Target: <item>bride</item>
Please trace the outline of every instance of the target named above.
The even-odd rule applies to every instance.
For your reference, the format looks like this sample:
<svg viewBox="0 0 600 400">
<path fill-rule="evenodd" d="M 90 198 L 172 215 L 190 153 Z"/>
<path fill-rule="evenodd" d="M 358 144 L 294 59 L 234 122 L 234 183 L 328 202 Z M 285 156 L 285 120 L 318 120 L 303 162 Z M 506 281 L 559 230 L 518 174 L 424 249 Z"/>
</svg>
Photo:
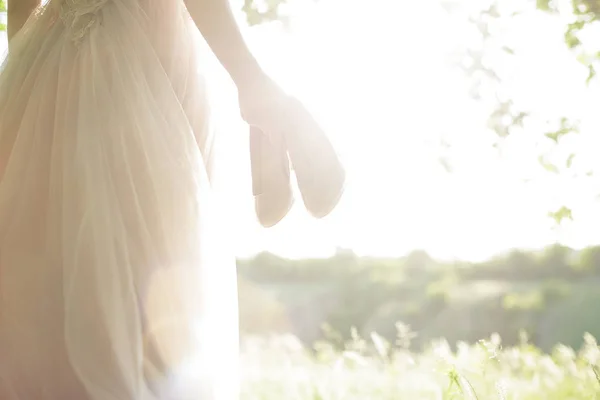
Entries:
<svg viewBox="0 0 600 400">
<path fill-rule="evenodd" d="M 244 43 L 226 0 L 51 0 L 43 6 L 36 0 L 10 0 L 8 7 L 9 52 L 0 71 L 0 400 L 215 400 L 236 398 L 237 320 L 235 260 L 223 249 L 227 239 L 211 184 L 220 153 L 211 114 L 206 68 L 196 28 L 237 86 L 241 113 L 251 127 L 251 166 L 257 217 L 264 226 L 273 226 L 287 214 L 292 203 L 290 164 L 294 170 L 304 205 L 316 217 L 326 216 L 336 205 L 344 187 L 344 171 L 325 136 L 300 102 L 288 96 L 265 74 Z"/>
</svg>

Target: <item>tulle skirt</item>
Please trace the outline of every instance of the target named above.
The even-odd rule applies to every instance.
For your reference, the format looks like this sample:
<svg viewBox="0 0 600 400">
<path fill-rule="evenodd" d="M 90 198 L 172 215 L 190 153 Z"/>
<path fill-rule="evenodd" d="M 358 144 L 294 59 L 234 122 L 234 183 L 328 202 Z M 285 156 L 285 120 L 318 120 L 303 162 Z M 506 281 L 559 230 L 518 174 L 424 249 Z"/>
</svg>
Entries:
<svg viewBox="0 0 600 400">
<path fill-rule="evenodd" d="M 227 254 L 218 204 L 211 191 L 211 172 L 216 156 L 213 145 L 215 138 L 198 37 L 181 0 L 53 0 L 32 17 L 12 42 L 0 75 L 0 400 L 61 400 L 232 399 L 237 394 L 237 309 L 235 264 Z"/>
</svg>

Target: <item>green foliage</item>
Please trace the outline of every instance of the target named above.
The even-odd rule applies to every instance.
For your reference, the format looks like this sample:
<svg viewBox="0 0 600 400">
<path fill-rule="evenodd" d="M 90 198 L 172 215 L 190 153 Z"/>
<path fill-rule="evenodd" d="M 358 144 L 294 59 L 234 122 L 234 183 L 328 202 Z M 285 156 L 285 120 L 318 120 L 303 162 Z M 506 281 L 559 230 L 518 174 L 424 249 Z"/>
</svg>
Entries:
<svg viewBox="0 0 600 400">
<path fill-rule="evenodd" d="M 287 1 L 288 0 L 245 0 L 242 9 L 245 13 L 248 24 L 252 26 L 264 23 L 285 19 L 286 16 L 282 13 L 282 9 Z"/>
<path fill-rule="evenodd" d="M 411 340 L 414 335 L 408 330 L 399 331 L 397 341 L 389 341 L 376 334 L 360 336 L 356 332 L 339 348 L 339 339 L 320 342 L 312 352 L 300 345 L 293 337 L 248 340 L 242 344 L 243 361 L 242 370 L 252 372 L 243 375 L 241 400 L 266 400 L 286 398 L 301 400 L 354 400 L 371 399 L 392 400 L 401 399 L 438 400 L 512 399 L 533 400 L 598 399 L 600 379 L 599 359 L 600 351 L 593 336 L 585 334 L 581 350 L 559 344 L 546 353 L 529 343 L 524 334 L 514 346 L 503 346 L 499 335 L 490 335 L 489 339 L 470 345 L 461 343 L 454 352 L 446 340 L 431 341 L 422 352 L 413 352 L 397 344 Z"/>
<path fill-rule="evenodd" d="M 240 289 L 241 325 L 252 327 L 251 331 L 257 333 L 280 331 L 286 326 L 308 345 L 319 337 L 321 325 L 327 324 L 339 332 L 349 332 L 353 326 L 364 335 L 376 330 L 387 340 L 392 340 L 394 322 L 401 321 L 410 325 L 421 335 L 412 342 L 415 347 L 423 346 L 430 338 L 441 337 L 471 342 L 494 332 L 500 333 L 509 344 L 518 342 L 520 328 L 532 334 L 533 342 L 548 350 L 559 341 L 574 346 L 585 330 L 600 336 L 600 325 L 585 322 L 596 319 L 597 297 L 592 289 L 600 280 L 600 246 L 577 251 L 558 244 L 537 252 L 513 251 L 481 263 L 462 264 L 439 262 L 420 251 L 402 258 L 388 259 L 361 258 L 351 253 L 341 251 L 331 259 L 313 260 L 288 260 L 264 253 L 253 259 L 240 260 L 238 271 L 241 280 L 246 280 L 253 285 L 253 292 Z M 568 315 L 572 320 L 568 330 L 553 326 Z"/>
<path fill-rule="evenodd" d="M 553 141 L 558 144 L 560 139 L 567 134 L 572 133 L 579 132 L 578 126 L 574 124 L 566 118 L 564 116 L 560 121 L 560 126 L 557 130 L 550 132 L 546 133 L 545 136 Z"/>
<path fill-rule="evenodd" d="M 2 13 L 6 13 L 7 9 L 5 0 L 0 0 L 0 14 Z M 2 23 L 0 23 L 0 32 L 5 31 L 6 31 L 6 24 Z"/>
<path fill-rule="evenodd" d="M 571 21 L 565 26 L 564 35 L 564 40 L 567 47 L 573 51 L 577 58 L 588 70 L 587 83 L 596 77 L 600 58 L 600 52 L 598 48 L 587 48 L 585 43 L 581 39 L 586 30 L 590 29 L 600 21 L 600 3 L 596 0 L 571 0 L 571 8 L 568 20 Z M 537 5 L 541 11 L 553 13 L 560 13 L 561 11 L 558 6 L 557 1 L 545 0 L 538 0 Z"/>
<path fill-rule="evenodd" d="M 502 301 L 503 309 L 517 311 L 542 311 L 546 309 L 550 306 L 559 302 L 569 297 L 571 293 L 571 285 L 567 282 L 555 279 L 547 279 L 540 284 L 523 291 L 510 292 L 503 297 Z"/>
<path fill-rule="evenodd" d="M 567 298 L 571 295 L 572 285 L 567 282 L 559 280 L 554 279 L 550 279 L 543 283 L 542 288 L 542 294 L 545 300 L 546 304 L 550 304 L 555 303 Z"/>
<path fill-rule="evenodd" d="M 600 246 L 594 246 L 585 249 L 581 251 L 578 267 L 581 270 L 591 273 L 600 269 Z"/>
<path fill-rule="evenodd" d="M 451 293 L 455 290 L 458 284 L 458 280 L 456 274 L 449 274 L 446 276 L 444 276 L 440 279 L 428 284 L 426 287 L 426 293 L 427 297 L 433 301 L 437 301 L 443 303 L 447 303 L 451 297 Z"/>
<path fill-rule="evenodd" d="M 564 206 L 563 206 L 558 209 L 558 210 L 551 212 L 547 214 L 558 224 L 565 220 L 573 220 L 572 211 L 571 209 Z"/>
<path fill-rule="evenodd" d="M 459 64 L 472 82 L 471 94 L 475 99 L 490 102 L 495 105 L 488 118 L 488 127 L 498 135 L 499 141 L 514 132 L 522 132 L 526 123 L 533 122 L 534 115 L 523 105 L 517 106 L 506 84 L 502 73 L 504 66 L 514 61 L 515 51 L 510 47 L 511 43 L 503 39 L 503 31 L 510 30 L 516 16 L 529 8 L 521 3 L 513 3 L 514 7 L 501 0 L 495 0 L 490 3 L 486 2 L 484 8 L 468 15 L 468 21 L 480 34 L 477 43 L 465 48 Z M 588 69 L 587 81 L 588 85 L 595 77 L 600 66 L 600 49 L 596 40 L 595 30 L 600 22 L 600 0 L 536 0 L 535 7 L 542 13 L 560 14 L 561 20 L 565 21 L 563 38 L 564 44 L 572 53 L 575 59 Z M 563 115 L 549 116 L 548 121 L 539 120 L 536 122 L 551 122 L 559 126 L 553 132 L 539 132 L 559 146 L 563 137 L 578 131 L 578 124 Z M 564 162 L 557 165 L 550 162 L 546 154 L 534 154 L 542 168 L 550 174 L 575 173 L 572 169 L 575 154 L 569 155 Z M 556 212 L 548 214 L 557 224 L 572 218 L 570 209 L 563 207 Z M 486 63 L 492 56 L 498 60 L 494 64 Z M 592 172 L 579 172 L 580 176 L 590 176 Z M 528 128 L 527 135 L 537 133 Z"/>
<path fill-rule="evenodd" d="M 543 309 L 545 305 L 543 293 L 539 290 L 534 290 L 524 293 L 510 293 L 504 296 L 503 301 L 503 307 L 508 310 L 532 311 L 541 310 Z"/>
</svg>

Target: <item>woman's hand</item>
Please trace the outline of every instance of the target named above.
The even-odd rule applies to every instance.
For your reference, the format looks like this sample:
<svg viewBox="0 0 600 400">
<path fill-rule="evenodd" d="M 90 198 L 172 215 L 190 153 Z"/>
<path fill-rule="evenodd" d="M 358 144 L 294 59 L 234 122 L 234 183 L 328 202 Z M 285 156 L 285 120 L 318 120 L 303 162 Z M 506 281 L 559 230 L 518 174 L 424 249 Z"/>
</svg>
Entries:
<svg viewBox="0 0 600 400">
<path fill-rule="evenodd" d="M 241 114 L 244 120 L 250 125 L 260 129 L 268 136 L 274 140 L 283 133 L 281 131 L 282 126 L 278 111 L 280 112 L 285 105 L 283 101 L 289 97 L 280 86 L 267 75 L 261 71 L 255 71 L 253 70 L 248 72 L 248 76 L 241 81 L 236 83 Z"/>
<path fill-rule="evenodd" d="M 188 11 L 195 23 L 221 64 L 226 70 L 238 88 L 241 112 L 244 118 L 252 128 L 253 178 L 255 187 L 257 214 L 262 224 L 266 226 L 274 225 L 285 216 L 291 207 L 292 199 L 286 149 L 294 169 L 305 206 L 313 216 L 323 217 L 333 210 L 343 192 L 345 180 L 345 172 L 326 136 L 312 116 L 300 102 L 287 96 L 282 89 L 266 76 L 246 44 L 235 20 L 228 0 L 184 0 Z"/>
</svg>

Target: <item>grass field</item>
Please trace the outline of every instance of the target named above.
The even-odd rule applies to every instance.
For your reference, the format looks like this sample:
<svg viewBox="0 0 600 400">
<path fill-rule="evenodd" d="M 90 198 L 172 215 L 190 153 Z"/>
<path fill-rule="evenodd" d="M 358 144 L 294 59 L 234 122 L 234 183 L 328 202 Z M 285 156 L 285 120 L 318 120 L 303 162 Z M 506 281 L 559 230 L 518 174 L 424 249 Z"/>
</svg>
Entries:
<svg viewBox="0 0 600 400">
<path fill-rule="evenodd" d="M 587 334 L 580 350 L 558 345 L 551 353 L 544 353 L 528 343 L 524 336 L 521 345 L 504 349 L 497 335 L 473 345 L 458 344 L 455 351 L 442 339 L 418 354 L 407 350 L 411 335 L 405 331 L 399 337 L 398 343 L 391 345 L 376 335 L 364 340 L 356 336 L 338 350 L 327 341 L 315 346 L 315 351 L 307 351 L 294 337 L 280 337 L 268 339 L 252 338 L 244 341 L 242 355 L 242 400 L 364 400 L 368 399 L 397 400 L 477 399 L 520 400 L 573 400 L 600 399 L 600 351 L 593 336 Z"/>
</svg>

